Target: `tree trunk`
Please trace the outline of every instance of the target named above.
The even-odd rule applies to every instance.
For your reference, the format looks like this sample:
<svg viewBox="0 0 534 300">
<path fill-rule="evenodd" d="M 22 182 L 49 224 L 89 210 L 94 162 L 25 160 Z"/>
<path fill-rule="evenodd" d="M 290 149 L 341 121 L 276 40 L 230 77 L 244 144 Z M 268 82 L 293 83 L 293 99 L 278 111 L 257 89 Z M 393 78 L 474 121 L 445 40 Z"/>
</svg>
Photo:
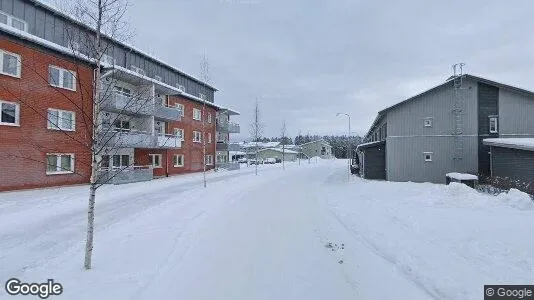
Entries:
<svg viewBox="0 0 534 300">
<path fill-rule="evenodd" d="M 89 202 L 88 209 L 88 223 L 86 243 L 85 252 L 85 257 L 84 266 L 86 270 L 91 269 L 92 263 L 93 238 L 94 230 L 94 211 L 95 205 L 96 187 L 96 183 L 91 183 L 90 188 Z"/>
</svg>

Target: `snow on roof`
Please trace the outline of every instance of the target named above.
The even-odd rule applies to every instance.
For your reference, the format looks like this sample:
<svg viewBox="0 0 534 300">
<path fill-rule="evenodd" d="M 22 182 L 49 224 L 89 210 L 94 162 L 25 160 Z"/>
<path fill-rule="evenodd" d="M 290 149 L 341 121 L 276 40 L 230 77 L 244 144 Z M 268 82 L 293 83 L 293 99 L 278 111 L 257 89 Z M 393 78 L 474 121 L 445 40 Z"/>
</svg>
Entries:
<svg viewBox="0 0 534 300">
<path fill-rule="evenodd" d="M 517 149 L 530 151 L 534 151 L 534 138 L 491 138 L 487 139 L 484 139 L 483 142 L 486 145 Z"/>
<path fill-rule="evenodd" d="M 464 173 L 450 172 L 452 173 L 447 173 L 446 176 L 457 180 L 478 180 L 478 176 L 470 174 Z"/>
<path fill-rule="evenodd" d="M 104 34 L 104 37 L 111 40 L 116 43 L 132 50 L 169 68 L 197 82 L 207 86 L 216 91 L 219 90 L 211 85 L 191 75 L 184 72 L 161 60 L 130 44 L 120 41 L 116 40 L 109 36 Z M 87 29 L 95 31 L 95 29 L 65 13 L 61 10 L 50 3 L 40 0 L 29 0 L 37 5 L 49 10 L 58 15 L 62 17 Z"/>
<path fill-rule="evenodd" d="M 256 143 L 259 148 L 272 148 L 276 147 L 281 143 L 279 142 L 257 142 L 259 143 L 253 142 L 244 142 L 239 145 L 244 148 L 249 148 L 256 147 Z"/>
<path fill-rule="evenodd" d="M 284 152 L 287 154 L 296 154 L 300 153 L 295 151 L 285 149 L 287 150 L 284 151 L 283 149 L 279 148 L 264 148 L 266 149 L 261 149 L 257 151 L 260 152 L 270 150 L 276 151 L 281 153 Z"/>
<path fill-rule="evenodd" d="M 0 23 L 0 30 L 11 34 L 23 39 L 70 56 L 72 56 L 92 64 L 96 64 L 96 60 L 78 52 L 76 52 L 71 49 L 52 42 L 29 33 L 15 28 L 2 23 Z M 108 63 L 100 62 L 103 67 L 116 69 L 134 76 L 137 76 L 143 79 L 165 87 L 172 90 L 181 95 L 188 98 L 222 110 L 226 110 L 239 115 L 240 113 L 224 106 L 207 101 L 195 96 L 184 92 L 175 87 L 147 76 L 138 73 L 126 68 L 120 66 L 107 64 Z"/>
<path fill-rule="evenodd" d="M 229 151 L 229 155 L 246 155 L 246 153 L 241 151 Z"/>
<path fill-rule="evenodd" d="M 356 149 L 365 148 L 376 145 L 386 142 L 384 141 L 372 141 L 374 142 L 370 142 L 359 144 Z"/>
</svg>

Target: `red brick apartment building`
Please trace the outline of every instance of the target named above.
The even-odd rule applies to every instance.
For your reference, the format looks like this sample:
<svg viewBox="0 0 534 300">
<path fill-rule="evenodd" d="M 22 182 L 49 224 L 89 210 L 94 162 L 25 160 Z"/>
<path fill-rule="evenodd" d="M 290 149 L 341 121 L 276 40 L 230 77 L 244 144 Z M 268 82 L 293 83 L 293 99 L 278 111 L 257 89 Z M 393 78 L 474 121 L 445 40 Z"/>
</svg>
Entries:
<svg viewBox="0 0 534 300">
<path fill-rule="evenodd" d="M 224 167 L 228 162 L 228 133 L 239 133 L 239 125 L 229 122 L 230 116 L 239 113 L 214 103 L 215 88 L 179 70 L 124 43 L 108 39 L 109 46 L 100 66 L 96 66 L 90 48 L 66 37 L 66 25 L 77 33 L 78 41 L 85 40 L 95 32 L 60 12 L 36 0 L 9 0 L 0 3 L 0 191 L 74 184 L 88 183 L 90 176 L 91 144 L 94 137 L 101 145 L 97 158 L 99 165 L 98 179 L 104 183 L 125 183 L 184 173 L 201 171 L 205 168 Z M 97 133 L 93 138 L 93 104 L 94 70 L 99 67 L 102 75 L 100 99 L 96 100 L 100 107 L 96 129 Z M 203 158 L 204 142 L 207 149 Z"/>
</svg>

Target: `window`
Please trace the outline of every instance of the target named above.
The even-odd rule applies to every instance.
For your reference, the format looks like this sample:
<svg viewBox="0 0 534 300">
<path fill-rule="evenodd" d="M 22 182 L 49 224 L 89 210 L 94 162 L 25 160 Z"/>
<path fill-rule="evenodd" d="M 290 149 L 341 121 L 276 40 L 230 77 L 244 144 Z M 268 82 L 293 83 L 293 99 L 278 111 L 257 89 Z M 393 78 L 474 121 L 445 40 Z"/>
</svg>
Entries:
<svg viewBox="0 0 534 300">
<path fill-rule="evenodd" d="M 212 132 L 208 132 L 207 139 L 209 144 L 210 143 L 211 143 L 212 138 L 211 133 Z"/>
<path fill-rule="evenodd" d="M 200 109 L 194 108 L 193 109 L 193 119 L 196 120 L 201 121 L 202 119 L 202 113 Z"/>
<path fill-rule="evenodd" d="M 56 109 L 48 109 L 48 124 L 47 128 L 50 129 L 58 130 L 75 131 L 75 114 L 74 112 Z"/>
<path fill-rule="evenodd" d="M 114 122 L 114 129 L 117 131 L 130 131 L 130 123 L 128 120 L 124 120 L 116 119 Z"/>
<path fill-rule="evenodd" d="M 74 172 L 74 154 L 47 154 L 47 163 L 46 174 L 65 174 Z"/>
<path fill-rule="evenodd" d="M 101 164 L 101 168 L 104 169 L 108 169 L 110 166 L 110 162 L 111 162 L 111 167 L 114 168 L 128 167 L 130 164 L 130 156 L 128 155 L 113 155 L 111 156 L 112 160 L 110 161 L 110 157 L 110 155 L 103 155 L 102 157 Z"/>
<path fill-rule="evenodd" d="M 160 154 L 150 154 L 151 161 L 153 168 L 161 168 L 162 166 L 162 155 Z"/>
<path fill-rule="evenodd" d="M 49 66 L 49 81 L 52 86 L 58 87 L 74 91 L 76 90 L 76 72 L 64 69 L 54 66 Z"/>
<path fill-rule="evenodd" d="M 432 127 L 433 119 L 431 118 L 425 118 L 424 121 L 424 127 Z"/>
<path fill-rule="evenodd" d="M 21 77 L 21 59 L 20 55 L 1 50 L 0 51 L 0 73 L 6 75 L 19 78 Z"/>
<path fill-rule="evenodd" d="M 492 133 L 498 133 L 498 117 L 496 116 L 490 116 L 489 119 L 489 132 Z"/>
<path fill-rule="evenodd" d="M 127 97 L 131 97 L 131 91 L 130 89 L 119 86 L 114 86 L 114 92 L 117 94 Z"/>
<path fill-rule="evenodd" d="M 208 118 L 208 123 L 210 123 L 211 125 L 212 121 L 212 114 L 210 113 L 208 113 L 207 120 Z"/>
<path fill-rule="evenodd" d="M 213 155 L 206 155 L 205 157 L 205 161 L 206 165 L 213 165 Z"/>
<path fill-rule="evenodd" d="M 432 160 L 433 152 L 424 152 L 424 158 L 425 162 L 431 162 Z"/>
<path fill-rule="evenodd" d="M 175 103 L 175 108 L 181 112 L 181 115 L 183 118 L 184 114 L 185 108 L 183 104 L 177 103 Z"/>
<path fill-rule="evenodd" d="M 174 135 L 182 141 L 184 141 L 184 130 L 179 128 L 174 128 Z"/>
<path fill-rule="evenodd" d="M 146 74 L 144 70 L 141 68 L 134 65 L 131 65 L 130 69 L 139 74 L 144 75 Z"/>
<path fill-rule="evenodd" d="M 155 129 L 155 133 L 159 135 L 165 135 L 166 133 L 166 122 L 161 121 L 157 121 L 155 124 L 154 129 Z"/>
<path fill-rule="evenodd" d="M 173 163 L 174 167 L 183 167 L 184 165 L 184 155 L 182 154 L 178 154 L 173 156 Z"/>
<path fill-rule="evenodd" d="M 0 118 L 0 125 L 17 126 L 19 126 L 20 107 L 19 104 L 10 102 L 2 101 L 0 99 L 0 109 L 1 113 Z"/>
<path fill-rule="evenodd" d="M 105 170 L 109 168 L 110 166 L 110 156 L 108 155 L 102 155 L 101 158 L 100 167 Z"/>
<path fill-rule="evenodd" d="M 193 131 L 193 142 L 201 143 L 202 141 L 202 135 L 200 131 Z"/>
<path fill-rule="evenodd" d="M 27 23 L 24 21 L 20 19 L 4 13 L 0 11 L 0 22 L 11 26 L 15 28 L 23 31 L 27 31 L 28 27 Z"/>
</svg>

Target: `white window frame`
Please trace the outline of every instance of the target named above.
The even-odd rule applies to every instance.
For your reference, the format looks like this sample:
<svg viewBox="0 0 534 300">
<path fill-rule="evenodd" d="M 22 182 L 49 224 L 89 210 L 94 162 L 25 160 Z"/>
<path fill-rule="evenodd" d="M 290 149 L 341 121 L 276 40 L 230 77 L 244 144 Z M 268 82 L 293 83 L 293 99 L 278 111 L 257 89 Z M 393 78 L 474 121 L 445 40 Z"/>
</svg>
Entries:
<svg viewBox="0 0 534 300">
<path fill-rule="evenodd" d="M 197 108 L 193 108 L 193 120 L 202 121 L 202 110 Z"/>
<path fill-rule="evenodd" d="M 175 128 L 173 129 L 173 133 L 176 137 L 180 137 L 181 142 L 182 141 L 185 141 L 185 133 L 184 129 L 180 128 Z M 181 135 L 178 135 L 177 132 L 181 132 Z"/>
<path fill-rule="evenodd" d="M 9 126 L 13 126 L 20 127 L 20 105 L 19 103 L 6 101 L 0 100 L 0 125 Z M 2 104 L 4 103 L 12 105 L 15 105 L 15 123 L 2 122 L 1 119 L 1 114 Z"/>
<path fill-rule="evenodd" d="M 162 154 L 149 154 L 151 160 L 151 164 L 153 168 L 161 168 L 163 167 L 162 160 Z M 155 158 L 156 156 L 159 157 L 159 165 L 155 165 Z"/>
<path fill-rule="evenodd" d="M 214 161 L 213 160 L 213 155 L 205 155 L 205 162 L 206 166 L 209 166 L 213 165 Z"/>
<path fill-rule="evenodd" d="M 427 162 L 432 162 L 433 160 L 433 152 L 423 152 L 424 161 Z M 428 158 L 427 159 L 427 154 L 430 157 Z"/>
<path fill-rule="evenodd" d="M 48 159 L 46 158 L 46 162 L 45 167 L 46 175 L 55 175 L 66 174 L 70 174 L 74 173 L 75 160 L 75 156 L 74 153 L 46 153 L 46 157 L 50 156 L 56 156 L 60 158 L 58 160 L 57 158 L 56 167 L 56 171 L 48 171 Z M 71 167 L 70 165 L 71 171 L 61 170 L 61 157 L 63 156 L 70 156 L 71 158 Z"/>
<path fill-rule="evenodd" d="M 208 123 L 211 124 L 212 122 L 212 114 L 210 113 L 208 113 L 207 116 Z"/>
<path fill-rule="evenodd" d="M 71 111 L 50 108 L 49 107 L 48 112 L 53 111 L 57 112 L 58 116 L 58 124 L 53 124 L 49 119 L 47 113 L 47 128 L 53 130 L 74 131 L 75 131 L 76 125 L 76 116 L 75 112 Z M 72 116 L 72 128 L 68 128 L 64 127 L 61 121 L 63 119 L 61 115 L 64 113 L 70 113 Z"/>
<path fill-rule="evenodd" d="M 211 132 L 208 132 L 207 138 L 208 144 L 211 144 L 212 140 L 212 137 Z"/>
<path fill-rule="evenodd" d="M 432 127 L 433 125 L 433 118 L 431 117 L 427 117 L 429 118 L 425 118 L 424 121 L 424 127 Z"/>
<path fill-rule="evenodd" d="M 184 167 L 185 162 L 185 158 L 184 154 L 175 154 L 173 157 L 173 165 L 175 167 Z M 178 161 L 177 157 L 181 157 L 181 164 L 176 164 L 174 163 L 176 160 L 176 162 Z"/>
<path fill-rule="evenodd" d="M 0 74 L 16 78 L 21 78 L 21 55 L 11 52 L 1 49 L 0 50 Z M 6 73 L 3 69 L 4 55 L 8 55 L 15 56 L 17 59 L 17 73 L 15 74 Z"/>
<path fill-rule="evenodd" d="M 198 131 L 193 131 L 193 142 L 196 143 L 202 143 L 202 132 Z"/>
<path fill-rule="evenodd" d="M 13 16 L 2 11 L 0 11 L 0 15 L 1 14 L 7 17 L 7 21 L 6 25 L 8 25 L 18 30 L 21 30 L 13 26 L 13 20 L 16 20 L 24 24 L 24 28 L 23 31 L 28 32 L 28 23 L 24 20 Z"/>
<path fill-rule="evenodd" d="M 49 65 L 49 75 L 48 73 L 49 80 L 49 84 L 52 86 L 72 91 L 76 91 L 77 80 L 76 73 L 76 72 L 53 65 Z M 69 72 L 73 77 L 73 88 L 67 87 L 64 86 L 64 78 L 63 73 L 66 73 L 64 72 Z M 57 69 L 59 72 L 59 81 L 57 84 L 52 82 L 52 80 L 50 80 L 50 69 Z"/>
<path fill-rule="evenodd" d="M 499 132 L 498 127 L 498 116 L 489 116 L 489 133 L 497 133 Z M 496 122 L 495 123 L 495 127 L 492 131 L 492 121 Z"/>
<path fill-rule="evenodd" d="M 184 105 L 179 103 L 175 103 L 175 105 L 173 106 L 175 106 L 177 110 L 181 111 L 181 116 L 183 117 L 185 113 L 185 107 Z"/>
</svg>

